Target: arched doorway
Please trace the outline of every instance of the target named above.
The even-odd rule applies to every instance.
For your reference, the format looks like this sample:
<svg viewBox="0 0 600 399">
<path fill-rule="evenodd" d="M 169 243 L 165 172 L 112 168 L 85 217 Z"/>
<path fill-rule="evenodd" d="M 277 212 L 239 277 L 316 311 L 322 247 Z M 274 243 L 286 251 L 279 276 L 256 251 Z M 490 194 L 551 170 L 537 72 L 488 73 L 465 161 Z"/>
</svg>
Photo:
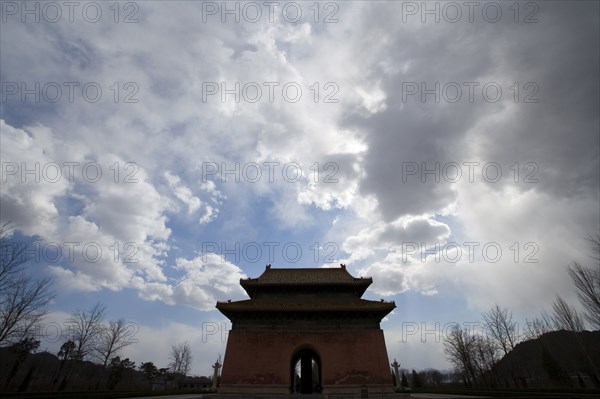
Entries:
<svg viewBox="0 0 600 399">
<path fill-rule="evenodd" d="M 308 348 L 303 348 L 296 352 L 296 354 L 292 357 L 291 368 L 291 393 L 297 393 L 308 394 L 321 392 L 321 360 L 318 354 L 314 351 Z"/>
</svg>

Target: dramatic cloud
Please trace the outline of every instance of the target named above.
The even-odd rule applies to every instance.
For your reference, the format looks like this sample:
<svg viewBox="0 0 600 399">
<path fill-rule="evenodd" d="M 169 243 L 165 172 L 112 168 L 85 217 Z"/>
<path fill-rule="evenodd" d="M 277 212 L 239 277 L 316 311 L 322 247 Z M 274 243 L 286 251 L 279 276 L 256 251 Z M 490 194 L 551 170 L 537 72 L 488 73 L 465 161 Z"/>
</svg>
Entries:
<svg viewBox="0 0 600 399">
<path fill-rule="evenodd" d="M 375 278 L 368 295 L 388 296 L 399 304 L 409 297 L 413 308 L 426 307 L 428 321 L 447 317 L 431 301 L 450 303 L 459 315 L 474 318 L 494 303 L 513 308 L 518 317 L 532 316 L 559 294 L 576 303 L 564 266 L 575 260 L 588 261 L 585 235 L 599 231 L 600 129 L 599 115 L 599 4 L 592 2 L 535 2 L 538 9 L 510 8 L 508 3 L 479 4 L 471 11 L 462 2 L 456 19 L 444 3 L 435 3 L 440 15 L 423 13 L 424 3 L 416 2 L 417 10 L 407 9 L 407 2 L 341 2 L 316 14 L 312 3 L 300 3 L 304 14 L 296 23 L 277 6 L 272 16 L 266 7 L 257 21 L 206 13 L 203 2 L 139 2 L 131 21 L 115 23 L 111 9 L 104 5 L 102 19 L 94 24 L 79 15 L 53 23 L 44 20 L 22 22 L 21 15 L 3 14 L 1 46 L 2 115 L 0 119 L 2 169 L 1 222 L 11 221 L 25 241 L 57 244 L 64 250 L 61 261 L 40 260 L 39 269 L 55 278 L 63 296 L 93 295 L 102 301 L 113 295 L 126 295 L 131 307 L 152 306 L 203 311 L 198 317 L 215 318 L 215 301 L 243 297 L 238 279 L 258 275 L 269 260 L 250 261 L 235 249 L 247 242 L 298 243 L 305 251 L 299 262 L 274 263 L 274 267 L 331 266 L 331 261 L 347 263 L 351 272 Z M 131 350 L 139 354 L 172 334 L 194 334 L 191 327 L 169 313 L 168 327 L 145 333 L 146 342 Z M 403 311 L 399 310 L 385 323 L 391 350 L 404 351 L 398 337 Z M 218 243 L 235 252 L 227 257 L 205 250 L 205 243 Z M 443 363 L 439 349 L 428 349 L 432 366 Z M 308 248 L 335 249 L 325 261 Z M 423 358 L 423 346 L 408 344 L 414 359 Z M 497 18 L 486 8 L 501 7 Z"/>
</svg>

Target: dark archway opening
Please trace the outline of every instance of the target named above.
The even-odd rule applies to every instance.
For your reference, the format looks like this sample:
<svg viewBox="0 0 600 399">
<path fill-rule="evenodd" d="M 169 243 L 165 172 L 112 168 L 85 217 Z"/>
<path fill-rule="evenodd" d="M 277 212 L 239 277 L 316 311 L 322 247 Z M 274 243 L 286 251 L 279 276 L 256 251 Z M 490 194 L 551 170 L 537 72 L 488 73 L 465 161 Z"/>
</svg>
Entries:
<svg viewBox="0 0 600 399">
<path fill-rule="evenodd" d="M 291 392 L 294 393 L 310 394 L 321 392 L 322 388 L 321 383 L 321 360 L 317 353 L 307 348 L 299 350 L 292 359 L 291 370 L 291 383 L 292 381 Z"/>
</svg>

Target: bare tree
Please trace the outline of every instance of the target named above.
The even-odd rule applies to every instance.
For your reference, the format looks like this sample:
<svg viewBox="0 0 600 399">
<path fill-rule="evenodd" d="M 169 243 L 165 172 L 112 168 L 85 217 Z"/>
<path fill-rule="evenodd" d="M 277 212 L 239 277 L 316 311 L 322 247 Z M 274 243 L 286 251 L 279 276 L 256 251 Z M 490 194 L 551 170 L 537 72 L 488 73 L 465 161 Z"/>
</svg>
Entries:
<svg viewBox="0 0 600 399">
<path fill-rule="evenodd" d="M 116 356 L 125 347 L 135 342 L 133 335 L 135 334 L 135 330 L 131 328 L 123 318 L 116 321 L 111 321 L 103 326 L 99 335 L 98 339 L 94 348 L 96 355 L 105 367 L 108 364 L 109 360 Z"/>
<path fill-rule="evenodd" d="M 568 270 L 570 276 L 577 290 L 579 300 L 586 310 L 585 315 L 586 319 L 591 323 L 594 328 L 600 329 L 600 233 L 595 236 L 588 239 L 592 244 L 594 254 L 592 257 L 595 261 L 596 265 L 591 267 L 586 267 L 576 262 L 571 265 Z"/>
<path fill-rule="evenodd" d="M 13 227 L 7 224 L 3 224 L 0 228 L 0 292 L 1 292 L 8 288 L 14 280 L 23 270 L 23 265 L 25 262 L 24 252 L 25 254 L 25 247 L 23 244 L 14 242 L 8 239 L 12 234 Z"/>
<path fill-rule="evenodd" d="M 47 312 L 46 306 L 55 297 L 51 290 L 52 282 L 49 278 L 36 280 L 26 275 L 25 266 L 27 259 L 25 255 L 25 246 L 21 243 L 17 243 L 9 240 L 13 228 L 6 223 L 0 227 L 0 344 L 11 344 L 19 342 L 29 336 L 39 325 Z"/>
<path fill-rule="evenodd" d="M 471 386 L 475 383 L 475 379 L 476 379 L 472 356 L 472 336 L 469 335 L 467 331 L 462 329 L 460 325 L 455 325 L 450 329 L 448 334 L 444 338 L 443 344 L 446 357 L 464 377 L 466 385 Z"/>
<path fill-rule="evenodd" d="M 457 324 L 449 330 L 449 334 L 444 339 L 443 345 L 446 357 L 463 377 L 468 386 L 478 385 L 489 386 L 491 383 L 490 377 L 495 378 L 492 373 L 493 367 L 499 359 L 499 348 L 496 342 L 488 337 L 471 333 Z"/>
<path fill-rule="evenodd" d="M 171 348 L 170 358 L 171 362 L 170 364 L 170 368 L 173 373 L 184 375 L 184 376 L 188 374 L 191 368 L 192 356 L 190 347 L 188 343 L 184 342 L 177 345 L 173 345 Z"/>
<path fill-rule="evenodd" d="M 583 319 L 576 309 L 568 304 L 563 298 L 557 295 L 557 296 L 553 305 L 553 314 L 552 319 L 556 330 L 579 331 L 584 331 L 584 326 Z"/>
<path fill-rule="evenodd" d="M 505 355 L 513 349 L 518 342 L 518 324 L 513 319 L 512 312 L 509 313 L 507 308 L 501 309 L 497 304 L 487 312 L 482 314 L 487 327 L 487 331 L 493 340 L 504 353 Z"/>
<path fill-rule="evenodd" d="M 66 338 L 72 340 L 75 344 L 75 352 L 73 358 L 81 360 L 89 354 L 93 349 L 102 332 L 102 325 L 105 311 L 105 307 L 97 302 L 91 309 L 86 311 L 80 310 L 74 312 L 66 322 L 68 328 Z"/>
<path fill-rule="evenodd" d="M 535 339 L 548 332 L 559 330 L 576 331 L 584 331 L 584 323 L 583 318 L 579 312 L 574 307 L 570 305 L 561 297 L 557 295 L 552 307 L 554 312 L 550 315 L 546 311 L 542 311 L 540 317 L 535 317 L 532 321 L 527 320 L 524 334 L 526 339 Z"/>
<path fill-rule="evenodd" d="M 535 317 L 532 321 L 526 320 L 526 324 L 524 332 L 525 339 L 535 339 L 542 335 L 546 333 L 554 330 L 554 322 L 551 316 L 546 312 L 542 310 L 541 317 Z"/>
<path fill-rule="evenodd" d="M 483 336 L 472 336 L 470 340 L 471 342 L 470 348 L 472 361 L 475 369 L 479 372 L 480 377 L 486 387 L 490 385 L 490 381 L 488 381 L 489 375 L 492 370 L 494 365 L 498 360 L 498 348 L 496 343 L 489 339 Z"/>
</svg>

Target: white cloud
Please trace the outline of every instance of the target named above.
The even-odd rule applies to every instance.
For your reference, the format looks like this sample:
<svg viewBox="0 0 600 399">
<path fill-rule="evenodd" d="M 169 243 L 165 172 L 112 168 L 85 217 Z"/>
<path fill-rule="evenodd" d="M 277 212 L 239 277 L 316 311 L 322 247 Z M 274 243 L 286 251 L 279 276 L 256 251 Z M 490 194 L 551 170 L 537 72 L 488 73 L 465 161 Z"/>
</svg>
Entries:
<svg viewBox="0 0 600 399">
<path fill-rule="evenodd" d="M 77 271 L 74 272 L 59 266 L 48 265 L 51 272 L 58 280 L 61 286 L 68 289 L 89 292 L 99 291 L 101 287 L 97 282 L 93 280 L 93 277 L 87 274 Z"/>
<path fill-rule="evenodd" d="M 424 295 L 434 295 L 438 293 L 436 285 L 439 281 L 443 281 L 444 276 L 440 274 L 441 268 L 432 262 L 402 261 L 403 254 L 396 252 L 389 255 L 381 261 L 376 261 L 366 268 L 359 270 L 360 275 L 372 277 L 374 282 L 372 288 L 373 292 L 386 296 L 396 295 L 410 290 L 418 292 Z"/>
<path fill-rule="evenodd" d="M 185 203 L 188 207 L 188 214 L 191 214 L 199 210 L 202 203 L 200 199 L 192 194 L 191 188 L 180 184 L 181 179 L 177 176 L 173 175 L 169 172 L 165 172 L 165 176 L 170 186 L 173 190 L 174 194 L 181 202 Z"/>
<path fill-rule="evenodd" d="M 0 193 L 3 223 L 9 221 L 18 226 L 25 234 L 47 236 L 52 237 L 55 232 L 59 212 L 57 208 L 58 202 L 73 189 L 67 178 L 61 178 L 63 170 L 56 167 L 56 162 L 61 160 L 56 153 L 61 146 L 56 146 L 52 132 L 45 126 L 37 125 L 23 129 L 17 129 L 7 124 L 4 120 L 0 120 L 0 131 L 2 131 L 2 183 L 3 189 Z"/>
<path fill-rule="evenodd" d="M 219 210 L 212 207 L 213 206 L 207 205 L 205 208 L 205 212 L 202 216 L 199 221 L 200 224 L 204 224 L 209 223 L 215 219 L 217 217 Z"/>
<path fill-rule="evenodd" d="M 112 154 L 99 154 L 98 158 L 92 159 L 83 151 L 78 150 L 68 151 L 77 145 L 63 144 L 64 139 L 55 135 L 52 130 L 40 125 L 24 129 L 15 129 L 1 120 L 3 135 L 2 160 L 19 166 L 19 174 L 2 176 L 10 190 L 1 190 L 3 216 L 10 215 L 11 222 L 27 235 L 39 235 L 46 245 L 58 245 L 69 262 L 68 266 L 54 265 L 50 268 L 63 287 L 77 290 L 94 291 L 103 288 L 119 290 L 130 285 L 131 278 L 138 273 L 150 281 L 164 281 L 161 257 L 165 248 L 163 242 L 170 236 L 170 231 L 166 226 L 166 201 L 149 182 L 145 170 L 132 166 L 130 171 L 134 174 L 126 174 L 129 164 Z M 80 205 L 80 215 L 71 215 L 68 206 L 74 202 Z M 37 171 L 30 176 L 21 174 L 25 168 Z M 130 183 L 125 177 L 132 177 Z"/>
<path fill-rule="evenodd" d="M 450 234 L 450 228 L 444 223 L 439 222 L 432 218 L 426 215 L 420 216 L 409 216 L 400 218 L 390 223 L 379 222 L 363 229 L 357 234 L 349 237 L 343 242 L 343 250 L 351 255 L 347 262 L 359 261 L 373 255 L 378 251 L 393 252 L 391 253 L 406 251 L 407 248 L 411 248 L 415 246 L 429 248 L 436 244 L 443 246 Z"/>
<path fill-rule="evenodd" d="M 246 276 L 240 268 L 225 260 L 219 255 L 211 253 L 207 253 L 190 260 L 178 257 L 175 268 L 184 272 L 184 276 L 180 278 L 174 286 L 173 297 L 177 303 L 191 306 L 201 310 L 213 310 L 217 300 L 223 300 L 226 298 L 240 298 L 244 296 L 244 292 L 239 284 L 240 278 L 246 278 Z"/>
</svg>

